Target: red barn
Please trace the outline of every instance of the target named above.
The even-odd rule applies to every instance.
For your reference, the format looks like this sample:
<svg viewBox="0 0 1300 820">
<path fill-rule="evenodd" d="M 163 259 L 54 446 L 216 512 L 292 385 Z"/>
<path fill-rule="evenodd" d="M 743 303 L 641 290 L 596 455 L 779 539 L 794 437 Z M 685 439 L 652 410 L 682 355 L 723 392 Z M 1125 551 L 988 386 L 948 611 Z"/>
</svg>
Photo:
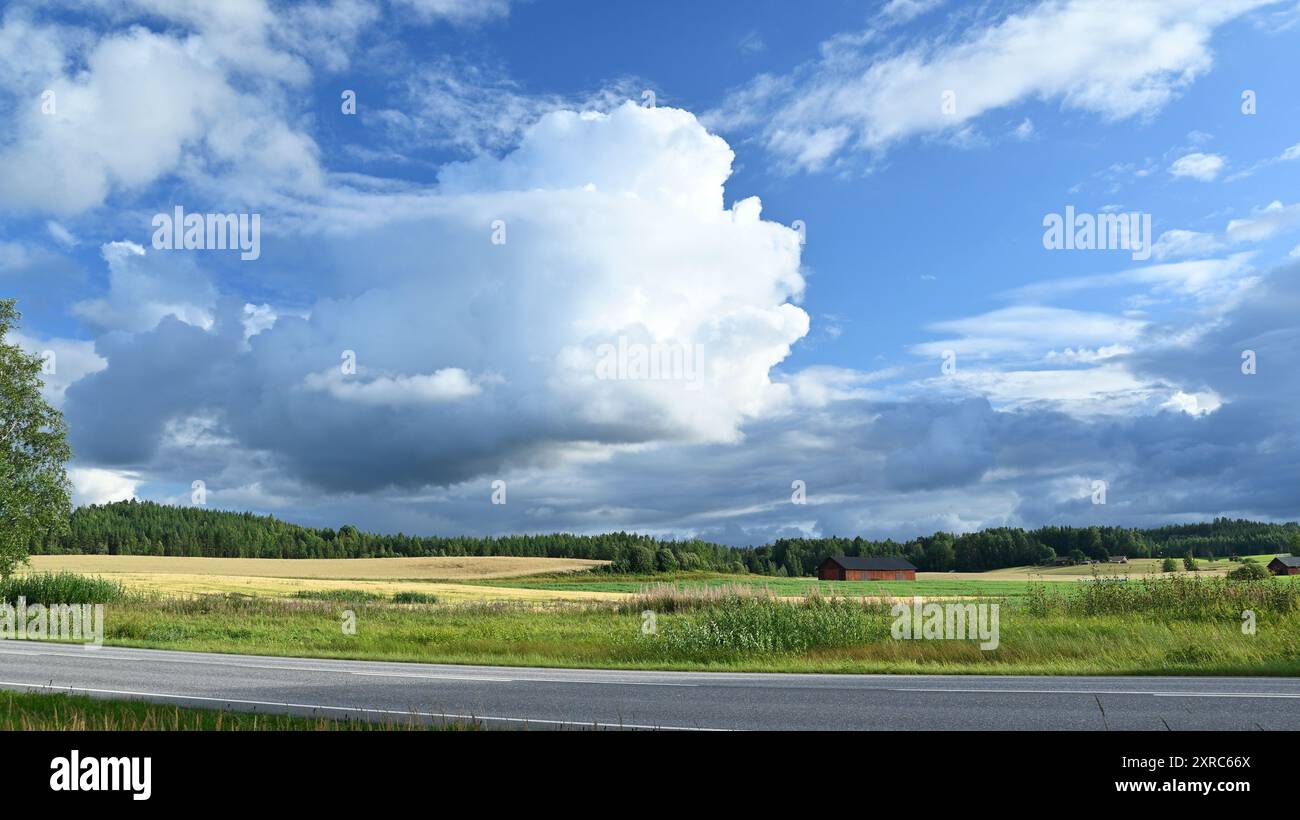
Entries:
<svg viewBox="0 0 1300 820">
<path fill-rule="evenodd" d="M 1296 556 L 1280 556 L 1274 558 L 1267 566 L 1270 572 L 1276 575 L 1300 575 L 1300 557 Z"/>
<path fill-rule="evenodd" d="M 887 556 L 873 557 L 855 557 L 833 556 L 827 558 L 818 568 L 818 577 L 822 580 L 857 581 L 869 581 L 916 580 L 916 567 L 905 559 Z"/>
</svg>

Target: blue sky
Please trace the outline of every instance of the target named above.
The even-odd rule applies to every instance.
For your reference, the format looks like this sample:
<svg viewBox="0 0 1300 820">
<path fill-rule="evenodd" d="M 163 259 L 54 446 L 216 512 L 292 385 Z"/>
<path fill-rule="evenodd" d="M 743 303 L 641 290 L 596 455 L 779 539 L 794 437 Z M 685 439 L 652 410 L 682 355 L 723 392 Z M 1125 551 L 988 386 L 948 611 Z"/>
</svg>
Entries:
<svg viewBox="0 0 1300 820">
<path fill-rule="evenodd" d="M 634 530 L 747 544 L 795 534 L 893 536 L 1051 523 L 1144 525 L 1236 515 L 1279 520 L 1296 518 L 1300 198 L 1299 6 L 1292 0 L 946 3 L 941 0 L 620 4 L 495 0 L 334 0 L 304 3 L 71 0 L 7 5 L 0 28 L 0 295 L 16 297 L 26 320 L 17 341 L 52 362 L 45 392 L 69 417 L 78 503 L 136 498 L 267 512 L 306 523 L 425 533 Z M 154 218 L 180 207 L 187 213 L 259 216 L 259 253 L 158 247 Z M 1074 213 L 1150 220 L 1147 247 L 1047 249 L 1045 218 Z M 619 345 L 687 364 L 657 379 L 599 365 Z"/>
</svg>

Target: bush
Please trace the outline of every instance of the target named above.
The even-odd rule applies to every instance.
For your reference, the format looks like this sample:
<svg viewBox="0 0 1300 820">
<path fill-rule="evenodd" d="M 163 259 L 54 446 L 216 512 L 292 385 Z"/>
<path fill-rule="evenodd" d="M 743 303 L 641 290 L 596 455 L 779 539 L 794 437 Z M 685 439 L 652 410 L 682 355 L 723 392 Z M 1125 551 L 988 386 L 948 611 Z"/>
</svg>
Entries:
<svg viewBox="0 0 1300 820">
<path fill-rule="evenodd" d="M 1171 557 L 1166 557 L 1162 563 L 1162 572 L 1169 573 L 1178 572 L 1178 563 Z"/>
<path fill-rule="evenodd" d="M 392 597 L 392 602 L 396 604 L 435 604 L 439 601 L 436 595 L 419 592 L 397 592 Z"/>
<path fill-rule="evenodd" d="M 28 604 L 54 605 L 101 604 L 117 602 L 128 596 L 126 590 L 120 583 L 64 571 L 57 573 L 38 573 L 12 577 L 0 582 L 0 602 L 15 604 L 20 597 L 25 599 Z"/>
<path fill-rule="evenodd" d="M 1270 577 L 1270 573 L 1262 564 L 1252 561 L 1245 561 L 1237 568 L 1228 573 L 1228 577 L 1233 580 L 1242 581 L 1247 581 L 1262 580 Z"/>
</svg>

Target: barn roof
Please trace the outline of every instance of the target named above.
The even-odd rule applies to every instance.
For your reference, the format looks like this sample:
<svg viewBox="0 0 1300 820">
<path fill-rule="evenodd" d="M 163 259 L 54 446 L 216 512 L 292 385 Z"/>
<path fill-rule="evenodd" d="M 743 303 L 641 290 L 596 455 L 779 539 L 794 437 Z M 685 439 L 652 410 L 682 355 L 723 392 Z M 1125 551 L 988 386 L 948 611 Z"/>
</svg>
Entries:
<svg viewBox="0 0 1300 820">
<path fill-rule="evenodd" d="M 1300 567 L 1300 556 L 1295 556 L 1289 555 L 1287 556 L 1278 556 L 1274 559 L 1287 567 Z"/>
<path fill-rule="evenodd" d="M 838 556 L 831 556 L 827 560 L 832 561 L 847 570 L 897 571 L 917 569 L 914 565 L 903 558 L 888 556 L 854 557 Z"/>
</svg>

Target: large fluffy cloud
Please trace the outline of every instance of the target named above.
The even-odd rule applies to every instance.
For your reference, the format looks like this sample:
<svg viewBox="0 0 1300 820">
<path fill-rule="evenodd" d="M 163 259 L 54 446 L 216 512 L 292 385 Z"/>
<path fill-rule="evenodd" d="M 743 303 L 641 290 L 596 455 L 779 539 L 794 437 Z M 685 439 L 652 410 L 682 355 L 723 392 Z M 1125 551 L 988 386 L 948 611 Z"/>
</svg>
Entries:
<svg viewBox="0 0 1300 820">
<path fill-rule="evenodd" d="M 684 111 L 628 104 L 608 114 L 551 113 L 527 132 L 519 148 L 499 160 L 486 158 L 447 168 L 436 190 L 413 194 L 364 196 L 349 205 L 371 216 L 354 229 L 341 228 L 335 212 L 328 226 L 300 241 L 319 253 L 318 302 L 246 338 L 244 305 L 215 297 L 211 287 L 191 278 L 170 297 L 161 285 L 152 300 L 126 291 L 150 280 L 148 271 L 195 264 L 182 253 L 117 245 L 106 252 L 114 273 L 108 292 L 79 309 L 114 332 L 99 338 L 98 350 L 109 366 L 69 390 L 69 412 L 81 457 L 119 466 L 147 463 L 168 446 L 167 426 L 192 417 L 212 417 L 238 447 L 271 455 L 299 479 L 341 491 L 451 484 L 526 464 L 561 463 L 595 447 L 739 440 L 743 423 L 787 402 L 788 389 L 768 376 L 808 328 L 808 316 L 794 303 L 802 293 L 797 232 L 762 219 L 756 198 L 724 207 L 723 185 L 730 172 L 732 151 Z M 610 359 L 619 351 L 666 351 L 686 367 L 642 379 L 626 355 L 621 369 Z"/>
</svg>

